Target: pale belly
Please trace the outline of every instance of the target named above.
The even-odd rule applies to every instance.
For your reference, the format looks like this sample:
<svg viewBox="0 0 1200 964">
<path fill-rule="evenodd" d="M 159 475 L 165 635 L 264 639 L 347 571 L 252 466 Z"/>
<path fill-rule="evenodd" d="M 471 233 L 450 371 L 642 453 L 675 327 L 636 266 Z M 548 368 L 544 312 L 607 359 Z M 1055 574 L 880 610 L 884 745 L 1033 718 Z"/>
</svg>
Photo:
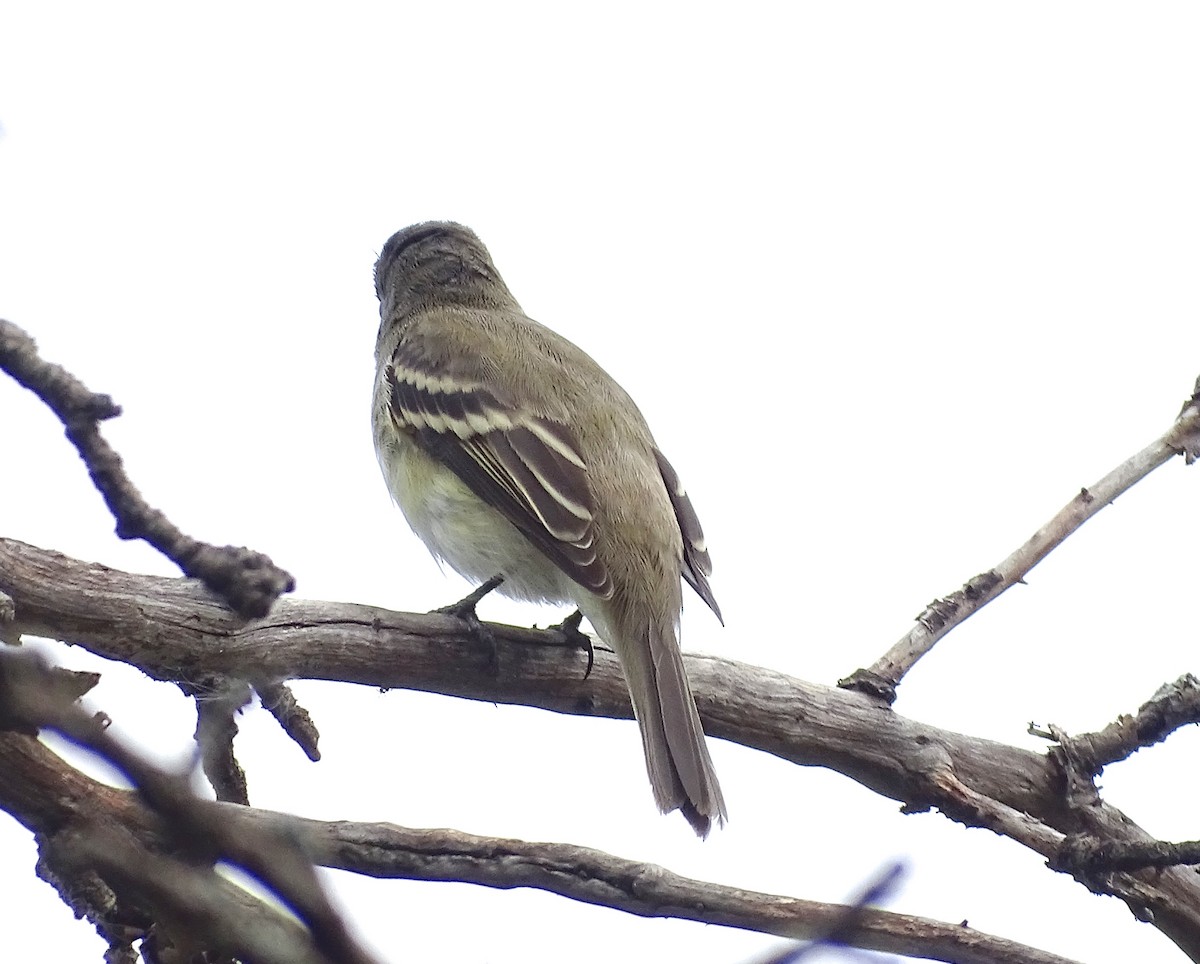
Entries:
<svg viewBox="0 0 1200 964">
<path fill-rule="evenodd" d="M 498 574 L 505 579 L 498 591 L 510 597 L 557 604 L 569 602 L 582 591 L 500 514 L 477 497 L 458 477 L 413 444 L 403 443 L 377 445 L 378 456 L 389 490 L 412 528 L 437 559 L 443 560 L 467 579 L 480 583 Z"/>
</svg>

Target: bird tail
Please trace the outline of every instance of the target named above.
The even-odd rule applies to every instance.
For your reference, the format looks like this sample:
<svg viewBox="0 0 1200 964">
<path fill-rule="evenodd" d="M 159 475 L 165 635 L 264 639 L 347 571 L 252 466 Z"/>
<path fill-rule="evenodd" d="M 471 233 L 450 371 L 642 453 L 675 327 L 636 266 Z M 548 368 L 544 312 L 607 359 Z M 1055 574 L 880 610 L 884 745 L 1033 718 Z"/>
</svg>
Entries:
<svg viewBox="0 0 1200 964">
<path fill-rule="evenodd" d="M 641 733 L 647 768 L 656 803 L 664 814 L 679 809 L 700 837 L 707 837 L 714 820 L 722 826 L 727 818 L 725 804 L 684 667 L 678 640 L 678 617 L 665 616 L 638 631 L 619 634 L 618 650 Z"/>
</svg>

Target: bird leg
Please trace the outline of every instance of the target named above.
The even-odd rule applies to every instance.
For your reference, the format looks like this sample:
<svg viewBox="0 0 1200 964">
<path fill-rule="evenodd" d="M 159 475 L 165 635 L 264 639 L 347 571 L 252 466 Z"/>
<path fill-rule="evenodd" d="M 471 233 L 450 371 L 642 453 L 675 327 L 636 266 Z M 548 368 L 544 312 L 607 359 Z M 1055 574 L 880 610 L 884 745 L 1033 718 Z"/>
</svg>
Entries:
<svg viewBox="0 0 1200 964">
<path fill-rule="evenodd" d="M 466 596 L 453 604 L 435 609 L 431 612 L 454 616 L 465 623 L 471 636 L 487 650 L 489 666 L 493 673 L 498 675 L 499 669 L 498 647 L 493 632 L 477 617 L 476 606 L 484 597 L 504 582 L 504 576 L 497 574 L 487 580 Z"/>
<path fill-rule="evenodd" d="M 584 677 L 585 681 L 590 675 L 594 662 L 594 650 L 591 637 L 582 632 L 579 627 L 584 615 L 579 609 L 558 624 L 547 628 L 551 630 L 558 630 L 563 636 L 565 645 L 578 647 L 587 653 L 587 665 Z"/>
</svg>

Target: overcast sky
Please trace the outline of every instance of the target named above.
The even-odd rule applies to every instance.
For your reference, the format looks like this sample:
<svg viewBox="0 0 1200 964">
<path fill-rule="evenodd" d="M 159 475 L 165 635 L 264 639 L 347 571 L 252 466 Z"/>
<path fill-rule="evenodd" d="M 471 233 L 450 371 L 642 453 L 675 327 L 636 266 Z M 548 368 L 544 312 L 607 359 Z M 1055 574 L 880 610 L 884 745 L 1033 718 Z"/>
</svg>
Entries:
<svg viewBox="0 0 1200 964">
<path fill-rule="evenodd" d="M 297 575 L 299 595 L 423 611 L 460 597 L 467 585 L 436 566 L 388 499 L 372 450 L 368 416 L 378 312 L 370 276 L 380 246 L 399 227 L 436 216 L 473 226 L 526 311 L 586 348 L 633 394 L 687 485 L 706 528 L 726 629 L 689 598 L 683 645 L 828 684 L 881 655 L 926 603 L 1001 560 L 1073 495 L 1165 430 L 1200 372 L 1200 57 L 1200 13 L 1193 4 L 1017 3 L 602 4 L 578 13 L 564 4 L 39 4 L 9 5 L 0 22 L 0 313 L 33 333 L 43 352 L 125 407 L 104 429 L 147 498 L 196 538 L 254 546 Z M 704 843 L 653 807 L 634 724 L 332 684 L 296 685 L 321 730 L 324 760 L 312 765 L 260 709 L 247 712 L 237 746 L 255 804 L 307 814 L 585 844 L 703 879 L 811 899 L 842 900 L 892 858 L 911 867 L 890 908 L 972 926 L 1094 964 L 1179 960 L 1173 945 L 1114 900 L 1095 897 L 1016 844 L 931 814 L 911 815 L 845 778 L 713 740 L 731 823 Z M 904 683 L 896 711 L 934 724 L 1041 751 L 1028 721 L 1097 729 L 1198 663 L 1195 599 L 1200 473 L 1176 460 L 1103 512 L 1016 588 L 941 643 Z M 339 902 L 383 960 L 749 963 L 778 941 L 714 927 L 638 919 L 538 893 L 360 879 L 329 873 Z M 123 544 L 58 426 L 33 397 L 0 378 L 0 534 L 129 570 L 176 574 L 148 547 Z M 98 962 L 104 945 L 35 877 L 29 834 L 0 818 L 0 897 L 10 958 Z M 1104 796 L 1162 838 L 1196 839 L 1199 740 L 1193 728 L 1103 774 Z M 118 732 L 175 766 L 188 760 L 195 711 L 175 688 L 58 646 L 55 659 L 105 673 L 89 704 L 110 713 Z M 542 626 L 562 613 L 489 598 L 484 618 Z"/>
</svg>

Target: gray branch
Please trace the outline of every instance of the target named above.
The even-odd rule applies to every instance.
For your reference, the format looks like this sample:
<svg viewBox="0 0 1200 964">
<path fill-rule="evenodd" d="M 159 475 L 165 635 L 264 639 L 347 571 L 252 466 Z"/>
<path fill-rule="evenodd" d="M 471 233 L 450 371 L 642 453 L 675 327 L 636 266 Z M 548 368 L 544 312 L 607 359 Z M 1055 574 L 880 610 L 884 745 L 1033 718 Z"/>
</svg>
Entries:
<svg viewBox="0 0 1200 964">
<path fill-rule="evenodd" d="M 646 917 L 669 917 L 732 926 L 793 939 L 821 938 L 836 930 L 839 939 L 854 946 L 960 964 L 1072 964 L 1063 958 L 959 925 L 862 907 L 813 902 L 696 881 L 655 866 L 626 860 L 585 847 L 477 836 L 453 830 L 416 830 L 383 823 L 327 822 L 206 800 L 202 804 L 232 835 L 252 839 L 270 837 L 292 841 L 316 864 L 379 878 L 472 883 L 500 889 L 536 888 L 588 903 Z M 153 820 L 133 794 L 94 783 L 27 735 L 0 732 L 0 768 L 18 780 L 0 784 L 0 803 L 28 824 L 27 810 L 35 810 L 38 822 L 75 827 L 84 816 L 131 828 L 120 841 L 132 857 L 152 836 Z M 188 875 L 176 883 L 151 864 L 155 900 L 176 900 L 192 893 L 205 909 L 217 899 Z M 124 884 L 130 865 L 118 849 L 100 868 Z M 15 807 L 13 783 L 35 788 L 36 796 L 26 790 Z M 104 857 L 91 845 L 85 855 L 94 862 Z M 211 926 L 220 930 L 222 917 L 215 914 Z"/>
<path fill-rule="evenodd" d="M 1189 673 L 1165 685 L 1133 715 L 1123 714 L 1102 730 L 1071 737 L 1052 723 L 1046 730 L 1031 723 L 1028 732 L 1057 741 L 1078 769 L 1089 778 L 1100 774 L 1106 766 L 1127 758 L 1139 749 L 1161 742 L 1182 726 L 1200 723 L 1200 680 Z"/>
<path fill-rule="evenodd" d="M 1200 378 L 1194 394 L 1186 401 L 1170 429 L 1094 484 L 1082 490 L 1023 544 L 993 568 L 972 578 L 960 589 L 929 604 L 917 618 L 915 625 L 869 668 L 857 670 L 838 685 L 866 692 L 891 705 L 895 698 L 897 685 L 908 671 L 944 636 L 1014 585 L 1019 584 L 1034 567 L 1093 516 L 1156 469 L 1181 453 L 1189 466 L 1200 454 Z"/>
<path fill-rule="evenodd" d="M 134 811 L 135 820 L 121 819 L 121 808 L 106 814 L 100 804 L 110 797 L 93 782 L 76 806 L 72 819 L 49 819 L 46 810 L 64 810 L 64 803 L 41 800 L 31 810 L 28 795 L 11 799 L 8 810 L 38 834 L 43 859 L 60 882 L 99 878 L 91 893 L 112 893 L 112 900 L 84 899 L 86 912 L 112 942 L 114 918 L 144 920 L 148 936 L 163 924 L 173 944 L 194 945 L 195 954 L 213 949 L 234 958 L 265 962 L 311 961 L 323 964 L 372 964 L 373 959 L 357 944 L 326 897 L 309 858 L 288 835 L 265 825 L 234 828 L 212 802 L 195 797 L 184 777 L 164 772 L 110 736 L 104 714 L 90 715 L 76 704 L 80 680 L 48 665 L 35 653 L 0 649 L 0 725 L 30 739 L 29 728 L 50 728 L 117 767 L 135 785 L 138 801 L 123 808 L 126 818 Z M 217 860 L 228 860 L 255 876 L 294 912 L 304 926 L 296 929 L 286 917 L 262 902 L 222 883 L 213 866 Z M 22 783 L 20 764 L 5 767 L 5 784 Z M 82 896 L 76 888 L 68 888 L 73 900 Z M 288 932 L 295 939 L 280 944 Z"/>
<path fill-rule="evenodd" d="M 0 589 L 14 600 L 16 629 L 81 645 L 102 656 L 130 663 L 155 678 L 176 681 L 220 675 L 260 684 L 295 678 L 338 680 L 377 687 L 408 688 L 494 702 L 521 704 L 577 715 L 631 718 L 631 710 L 618 663 L 612 651 L 597 646 L 593 674 L 583 679 L 585 658 L 576 648 L 564 646 L 561 633 L 491 624 L 497 645 L 499 672 L 459 621 L 449 616 L 404 614 L 362 605 L 283 599 L 266 618 L 247 623 L 233 615 L 192 581 L 130 574 L 81 562 L 12 540 L 0 539 Z M 937 808 L 954 820 L 1008 836 L 1051 860 L 1070 834 L 1083 834 L 1108 842 L 1148 843 L 1154 840 L 1121 812 L 1102 801 L 1089 780 L 1074 793 L 1063 793 L 1066 775 L 1060 759 L 933 727 L 901 716 L 865 694 L 809 683 L 774 671 L 710 657 L 688 655 L 686 661 L 706 732 L 802 764 L 832 768 L 913 811 Z M 1200 961 L 1200 877 L 1179 867 L 1112 872 L 1071 871 L 1090 890 L 1120 897 L 1140 919 L 1151 920 L 1194 959 Z"/>
</svg>

